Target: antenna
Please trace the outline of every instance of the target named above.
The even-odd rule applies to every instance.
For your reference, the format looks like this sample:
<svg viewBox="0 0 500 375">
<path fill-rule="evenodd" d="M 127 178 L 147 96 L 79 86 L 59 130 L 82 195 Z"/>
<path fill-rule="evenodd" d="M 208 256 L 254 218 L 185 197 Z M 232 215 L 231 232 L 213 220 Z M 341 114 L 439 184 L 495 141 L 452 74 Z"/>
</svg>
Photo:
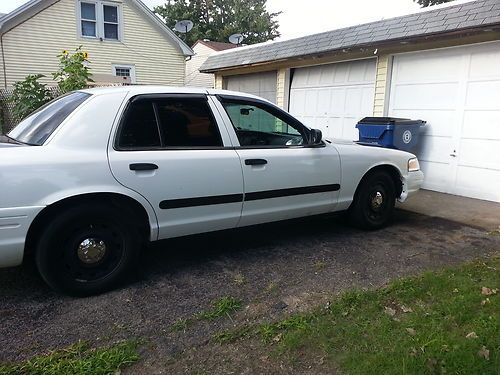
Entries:
<svg viewBox="0 0 500 375">
<path fill-rule="evenodd" d="M 179 21 L 175 24 L 174 29 L 178 32 L 183 33 L 181 34 L 186 34 L 185 39 L 187 38 L 187 33 L 192 30 L 193 26 L 194 25 L 192 21 L 188 20 L 183 20 Z"/>
<path fill-rule="evenodd" d="M 244 39 L 244 37 L 242 34 L 238 33 L 234 34 L 233 33 L 230 37 L 229 35 L 229 42 L 231 43 L 239 46 Z"/>
</svg>

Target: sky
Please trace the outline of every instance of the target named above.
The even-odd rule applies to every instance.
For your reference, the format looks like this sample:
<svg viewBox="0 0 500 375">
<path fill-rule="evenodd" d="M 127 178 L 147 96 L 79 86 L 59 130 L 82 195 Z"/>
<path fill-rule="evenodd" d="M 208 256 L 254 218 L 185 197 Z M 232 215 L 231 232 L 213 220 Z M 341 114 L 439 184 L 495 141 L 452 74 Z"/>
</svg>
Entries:
<svg viewBox="0 0 500 375">
<path fill-rule="evenodd" d="M 287 39 L 330 30 L 348 26 L 416 12 L 421 8 L 412 0 L 294 0 L 268 0 L 268 11 L 273 12 L 283 11 L 279 17 L 280 31 L 282 35 L 280 39 Z M 0 13 L 6 13 L 11 11 L 26 2 L 26 0 L 0 0 Z M 164 4 L 167 0 L 143 0 L 149 7 Z"/>
</svg>

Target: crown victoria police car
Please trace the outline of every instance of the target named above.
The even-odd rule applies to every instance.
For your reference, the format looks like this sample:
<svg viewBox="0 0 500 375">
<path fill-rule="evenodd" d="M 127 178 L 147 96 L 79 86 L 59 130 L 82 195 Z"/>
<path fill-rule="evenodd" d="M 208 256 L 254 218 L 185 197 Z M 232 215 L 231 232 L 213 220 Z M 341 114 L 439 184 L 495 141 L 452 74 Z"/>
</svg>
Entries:
<svg viewBox="0 0 500 375">
<path fill-rule="evenodd" d="M 0 267 L 19 266 L 27 253 L 33 253 L 40 275 L 53 289 L 70 294 L 87 295 L 110 289 L 125 277 L 136 261 L 142 247 L 149 241 L 245 226 L 337 211 L 346 211 L 352 223 L 370 229 L 382 228 L 390 220 L 396 199 L 402 201 L 422 186 L 423 178 L 417 158 L 408 152 L 322 138 L 320 131 L 308 128 L 292 116 L 266 100 L 250 95 L 220 90 L 138 86 L 78 90 L 56 99 L 25 119 L 0 141 Z"/>
</svg>

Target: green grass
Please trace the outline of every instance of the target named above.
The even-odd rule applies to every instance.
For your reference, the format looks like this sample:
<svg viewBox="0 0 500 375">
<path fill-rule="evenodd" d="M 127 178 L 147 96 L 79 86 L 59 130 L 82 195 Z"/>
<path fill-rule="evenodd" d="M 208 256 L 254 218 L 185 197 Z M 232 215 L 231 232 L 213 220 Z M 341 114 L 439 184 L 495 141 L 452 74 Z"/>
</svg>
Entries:
<svg viewBox="0 0 500 375">
<path fill-rule="evenodd" d="M 486 261 L 479 261 L 438 272 L 429 272 L 417 277 L 395 281 L 386 288 L 372 291 L 355 291 L 344 294 L 330 303 L 327 308 L 323 307 L 310 314 L 294 315 L 282 321 L 218 334 L 214 339 L 220 342 L 228 342 L 253 336 L 259 337 L 274 347 L 279 355 L 284 355 L 294 362 L 308 356 L 314 357 L 319 353 L 348 374 L 498 374 L 500 367 L 499 351 L 500 343 L 499 305 L 497 293 L 488 296 L 481 294 L 481 287 L 487 287 L 494 290 L 499 287 L 500 277 L 498 270 L 500 257 Z M 478 338 L 466 338 L 473 331 Z"/>
<path fill-rule="evenodd" d="M 45 355 L 38 356 L 21 363 L 5 365 L 0 365 L 0 375 L 88 375 L 115 374 L 118 370 L 125 367 L 138 360 L 139 356 L 137 352 L 137 342 L 128 341 L 105 348 L 94 349 L 84 342 L 79 342 L 65 349 L 51 352 Z"/>
<path fill-rule="evenodd" d="M 231 297 L 226 296 L 219 299 L 213 302 L 211 310 L 203 311 L 197 315 L 198 319 L 205 320 L 214 320 L 220 317 L 225 316 L 230 317 L 230 314 L 240 309 L 242 305 L 242 301 L 238 299 Z"/>
</svg>

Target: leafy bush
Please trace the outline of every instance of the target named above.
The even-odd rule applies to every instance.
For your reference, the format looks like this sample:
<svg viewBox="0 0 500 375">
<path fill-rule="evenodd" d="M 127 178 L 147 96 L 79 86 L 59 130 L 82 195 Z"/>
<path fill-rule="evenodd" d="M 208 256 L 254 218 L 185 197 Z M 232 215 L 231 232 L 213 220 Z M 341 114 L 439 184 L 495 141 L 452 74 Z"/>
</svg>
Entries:
<svg viewBox="0 0 500 375">
<path fill-rule="evenodd" d="M 72 54 L 65 50 L 57 56 L 60 60 L 59 65 L 59 70 L 53 74 L 53 78 L 58 84 L 59 90 L 63 93 L 81 89 L 87 87 L 88 82 L 92 82 L 90 70 L 86 63 L 89 63 L 87 51 L 82 51 L 82 46 L 78 46 L 73 54 Z"/>
<path fill-rule="evenodd" d="M 19 81 L 14 84 L 14 89 L 10 100 L 13 104 L 13 115 L 19 119 L 22 119 L 26 117 L 34 111 L 52 99 L 52 96 L 50 91 L 45 84 L 39 82 L 39 79 L 45 77 L 39 73 L 34 75 L 28 75 L 23 81 Z"/>
</svg>

